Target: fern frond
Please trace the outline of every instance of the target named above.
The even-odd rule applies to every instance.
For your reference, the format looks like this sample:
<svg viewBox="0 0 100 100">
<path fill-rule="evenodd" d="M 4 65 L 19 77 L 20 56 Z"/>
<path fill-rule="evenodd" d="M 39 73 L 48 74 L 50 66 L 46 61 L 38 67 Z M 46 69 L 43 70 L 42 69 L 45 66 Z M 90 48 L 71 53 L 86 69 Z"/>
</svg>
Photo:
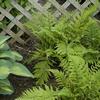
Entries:
<svg viewBox="0 0 100 100">
<path fill-rule="evenodd" d="M 55 22 L 56 21 L 51 19 L 43 15 L 42 17 L 40 13 L 40 15 L 38 19 L 35 25 L 35 29 L 34 27 L 28 26 L 32 29 L 33 28 L 33 34 L 35 31 L 35 33 L 40 41 L 38 43 L 38 49 L 42 49 L 41 50 L 36 52 L 33 56 L 33 59 L 39 61 L 35 66 L 35 68 L 34 75 L 37 80 L 37 84 L 42 85 L 47 82 L 51 73 L 54 75 L 59 87 L 54 87 L 59 89 L 58 90 L 56 96 L 57 98 L 52 99 L 55 100 L 60 100 L 58 99 L 67 100 L 89 100 L 98 100 L 100 99 L 100 95 L 99 90 L 100 90 L 99 86 L 100 82 L 99 77 L 100 71 L 99 73 L 100 65 L 100 30 L 96 20 L 91 17 L 92 13 L 98 8 L 95 6 L 91 6 L 90 8 L 80 12 L 80 13 L 75 16 L 67 15 L 60 18 L 59 21 Z M 47 97 L 46 100 L 50 100 Z M 44 95 L 41 95 L 45 97 L 45 92 Z M 68 92 L 70 93 L 68 95 L 67 91 Z M 51 95 L 51 97 L 53 96 L 55 95 Z M 31 26 L 33 23 L 32 21 Z M 39 93 L 40 92 L 36 93 L 39 94 Z M 43 100 L 45 100 L 44 97 Z M 92 71 L 89 70 L 91 69 Z M 43 91 L 44 93 L 44 88 Z"/>
<path fill-rule="evenodd" d="M 39 61 L 44 60 L 50 59 L 48 58 L 52 55 L 54 55 L 54 53 L 53 49 L 50 48 L 45 50 L 45 49 L 42 48 L 38 49 L 40 48 L 36 49 L 36 51 L 33 51 L 30 56 L 28 60 L 26 61 L 29 63 L 35 60 Z"/>
<path fill-rule="evenodd" d="M 60 58 L 60 60 L 61 62 L 59 66 L 62 67 L 64 72 L 67 72 L 68 68 L 68 57 L 64 57 L 66 58 Z"/>
<path fill-rule="evenodd" d="M 36 83 L 41 85 L 48 81 L 50 74 L 50 70 L 49 72 L 50 66 L 50 65 L 49 61 L 42 61 L 38 62 L 36 65 L 35 63 L 35 67 L 33 68 L 35 68 L 34 75 L 37 80 L 37 82 Z"/>
<path fill-rule="evenodd" d="M 67 80 L 67 77 L 64 72 L 54 69 L 49 70 L 53 73 L 59 86 L 62 87 L 66 86 L 67 82 L 66 78 Z"/>
<path fill-rule="evenodd" d="M 89 30 L 87 29 L 92 26 L 94 23 L 95 25 L 95 21 L 91 18 L 92 14 L 96 11 L 97 7 L 98 6 L 92 6 L 90 7 L 86 10 L 82 11 L 81 13 L 76 15 L 77 16 L 72 17 L 72 21 L 71 19 L 68 29 L 69 33 L 74 34 L 71 36 L 75 36 L 73 38 L 76 40 L 80 40 L 80 38 L 84 36 L 86 33 L 84 32 Z"/>
<path fill-rule="evenodd" d="M 30 55 L 29 60 L 28 58 L 27 63 L 29 63 L 35 60 L 43 60 L 43 58 L 45 54 L 43 50 L 39 49 L 36 49 L 38 50 L 32 52 Z"/>
<path fill-rule="evenodd" d="M 39 37 L 41 37 L 40 41 L 41 39 L 41 44 L 42 48 L 49 48 L 50 46 L 50 48 L 54 46 L 55 42 L 56 42 L 54 37 L 51 31 L 47 29 L 43 28 L 44 29 L 40 29 L 42 30 L 38 33 L 42 36 Z"/>
<path fill-rule="evenodd" d="M 75 84 L 79 86 L 80 87 L 82 87 L 87 84 L 85 83 L 88 83 L 89 75 L 89 70 L 87 64 L 85 64 L 85 60 L 79 56 L 74 56 L 70 55 L 69 58 L 69 64 L 68 69 L 69 73 L 69 77 L 68 77 L 71 83 L 69 84 Z"/>
<path fill-rule="evenodd" d="M 56 50 L 57 54 L 62 55 L 62 56 L 67 54 L 67 44 L 65 42 L 61 41 L 60 43 L 59 41 L 56 47 Z"/>
<path fill-rule="evenodd" d="M 31 89 L 24 92 L 22 96 L 16 99 L 17 100 L 61 100 L 62 96 L 63 97 L 69 98 L 74 96 L 73 95 L 70 90 L 71 89 L 69 89 L 65 87 L 61 89 L 57 90 L 53 90 L 53 87 L 52 86 L 48 87 L 49 86 L 45 85 L 44 88 L 38 87 L 39 88 L 34 87 Z"/>
<path fill-rule="evenodd" d="M 31 30 L 32 30 L 33 34 L 42 42 L 44 38 L 47 39 L 45 37 L 47 36 L 51 38 L 52 36 L 52 35 L 49 30 L 50 30 L 52 26 L 56 23 L 56 19 L 50 14 L 49 13 L 45 15 L 42 15 L 42 14 L 38 12 L 34 12 L 33 16 L 33 20 L 30 21 L 25 24 L 25 26 Z"/>
<path fill-rule="evenodd" d="M 43 15 L 43 14 L 38 12 L 34 12 L 33 15 L 33 20 L 30 21 L 25 24 L 25 26 L 26 26 L 34 32 L 34 34 L 40 35 L 39 34 L 38 32 L 41 31 L 42 26 L 43 27 L 49 29 L 53 26 L 51 25 L 54 25 L 56 23 L 56 19 L 49 13 L 45 15 Z M 33 23 L 34 23 L 34 24 L 33 25 Z"/>
<path fill-rule="evenodd" d="M 16 99 L 17 100 L 56 100 L 57 98 L 57 92 L 52 89 L 54 88 L 50 87 L 49 87 L 45 85 L 45 88 L 44 89 L 40 87 L 38 88 L 34 87 L 32 88 L 34 89 L 28 90 L 24 93 L 23 94 L 20 98 Z"/>
<path fill-rule="evenodd" d="M 99 64 L 100 59 L 99 61 L 100 53 L 95 51 L 93 52 L 88 52 L 84 54 L 83 58 L 84 58 L 86 63 L 87 63 L 90 70 L 90 71 L 95 72 L 99 70 L 100 68 L 100 62 Z"/>
<path fill-rule="evenodd" d="M 67 54 L 70 55 L 81 56 L 82 57 L 87 50 L 86 49 L 86 48 L 79 43 L 72 43 L 74 42 L 70 43 L 67 47 Z"/>
</svg>

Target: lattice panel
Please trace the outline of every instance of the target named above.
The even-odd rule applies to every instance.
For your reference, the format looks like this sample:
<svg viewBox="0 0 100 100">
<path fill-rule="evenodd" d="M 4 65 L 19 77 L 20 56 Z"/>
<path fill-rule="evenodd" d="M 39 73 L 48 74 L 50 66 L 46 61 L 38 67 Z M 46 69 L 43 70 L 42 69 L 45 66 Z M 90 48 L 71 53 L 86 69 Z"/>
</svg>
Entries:
<svg viewBox="0 0 100 100">
<path fill-rule="evenodd" d="M 13 5 L 9 8 L 3 9 L 5 8 L 0 7 L 0 21 L 4 23 L 5 19 L 6 21 L 6 26 L 1 29 L 0 30 L 0 34 L 5 35 L 7 34 L 11 36 L 12 37 L 10 41 L 11 43 L 18 42 L 22 44 L 25 44 L 26 43 L 31 39 L 32 35 L 25 27 L 23 23 L 27 21 L 32 19 L 32 12 L 35 10 L 41 12 L 43 14 L 44 14 L 51 11 L 52 14 L 56 17 L 58 17 L 62 15 L 62 14 L 66 14 L 66 13 L 68 14 L 72 12 L 70 11 L 74 11 L 74 13 L 76 13 L 86 8 L 91 5 L 94 5 L 96 0 L 85 0 L 84 2 L 80 3 L 75 0 L 65 0 L 65 2 L 61 3 L 61 4 L 57 2 L 60 0 L 47 0 L 47 2 L 42 2 L 44 3 L 40 2 L 45 0 L 28 0 L 27 5 L 24 7 L 23 7 L 16 2 L 18 0 L 11 0 L 11 5 Z M 100 6 L 97 11 L 96 11 L 94 15 L 96 15 L 96 19 L 97 18 L 100 18 Z M 13 13 L 16 12 L 18 13 Z M 52 8 L 52 12 L 51 10 Z M 99 17 L 98 16 L 99 14 Z"/>
</svg>

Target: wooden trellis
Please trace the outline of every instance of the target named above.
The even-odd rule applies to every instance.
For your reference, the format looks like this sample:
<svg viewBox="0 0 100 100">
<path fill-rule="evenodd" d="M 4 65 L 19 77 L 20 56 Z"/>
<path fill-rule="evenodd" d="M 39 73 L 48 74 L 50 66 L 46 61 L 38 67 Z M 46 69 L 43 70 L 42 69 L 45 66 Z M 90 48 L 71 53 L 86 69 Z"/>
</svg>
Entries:
<svg viewBox="0 0 100 100">
<path fill-rule="evenodd" d="M 11 0 L 11 4 L 12 6 L 8 8 L 4 9 L 5 8 L 0 7 L 0 21 L 2 21 L 2 23 L 5 19 L 5 17 L 7 21 L 8 19 L 8 22 L 6 26 L 1 29 L 0 34 L 5 35 L 7 34 L 11 36 L 12 37 L 10 41 L 11 43 L 18 42 L 22 44 L 24 44 L 28 42 L 31 38 L 32 37 L 30 32 L 27 30 L 23 24 L 24 22 L 32 19 L 32 11 L 37 10 L 35 11 L 39 11 L 44 14 L 48 12 L 50 8 L 53 8 L 54 11 L 52 12 L 55 17 L 59 17 L 60 15 L 65 14 L 70 12 L 70 10 L 74 10 L 75 12 L 75 13 L 84 9 L 91 5 L 94 5 L 96 0 L 85 0 L 85 2 L 81 4 L 75 0 L 65 0 L 67 1 L 62 4 L 62 5 L 57 2 L 57 0 L 48 0 L 43 4 L 42 4 L 37 1 L 41 1 L 39 0 L 28 0 L 28 4 L 24 7 L 23 7 L 16 2 L 18 0 Z M 14 13 L 14 11 L 20 12 L 17 14 L 19 15 L 13 15 L 12 13 L 12 9 Z M 100 11 L 99 7 L 98 9 L 95 13 L 95 15 L 99 13 Z M 22 20 L 25 19 L 25 21 Z"/>
</svg>

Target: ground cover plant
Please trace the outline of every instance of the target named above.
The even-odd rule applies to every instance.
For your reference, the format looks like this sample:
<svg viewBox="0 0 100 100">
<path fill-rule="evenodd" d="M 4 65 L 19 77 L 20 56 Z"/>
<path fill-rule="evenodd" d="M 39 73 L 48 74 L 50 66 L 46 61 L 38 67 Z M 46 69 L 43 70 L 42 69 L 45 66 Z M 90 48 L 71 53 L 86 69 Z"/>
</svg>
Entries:
<svg viewBox="0 0 100 100">
<path fill-rule="evenodd" d="M 33 78 L 33 76 L 30 72 L 24 65 L 19 62 L 20 61 L 24 58 L 20 55 L 20 54 L 16 52 L 11 50 L 6 41 L 11 37 L 7 36 L 4 36 L 0 35 L 0 94 L 5 94 L 3 95 L 11 94 L 15 91 L 14 90 L 12 85 L 8 79 L 9 74 L 12 74 L 20 76 L 29 77 Z"/>
<path fill-rule="evenodd" d="M 100 32 L 99 25 L 97 20 L 91 17 L 97 8 L 93 6 L 83 11 L 75 16 L 69 15 L 63 16 L 58 20 L 56 20 L 53 16 L 49 14 L 45 15 L 45 16 L 40 13 L 34 13 L 33 19 L 32 21 L 27 23 L 26 26 L 33 31 L 34 35 L 37 37 L 38 41 L 36 48 L 31 57 L 31 61 L 36 61 L 37 63 L 35 64 L 33 73 L 37 81 L 36 82 L 37 86 L 30 90 L 28 90 L 19 98 L 16 100 L 69 100 L 99 100 L 100 98 L 100 69 L 99 71 L 100 65 Z M 56 80 L 55 84 L 57 85 L 47 84 L 49 79 L 50 81 L 52 77 Z"/>
</svg>

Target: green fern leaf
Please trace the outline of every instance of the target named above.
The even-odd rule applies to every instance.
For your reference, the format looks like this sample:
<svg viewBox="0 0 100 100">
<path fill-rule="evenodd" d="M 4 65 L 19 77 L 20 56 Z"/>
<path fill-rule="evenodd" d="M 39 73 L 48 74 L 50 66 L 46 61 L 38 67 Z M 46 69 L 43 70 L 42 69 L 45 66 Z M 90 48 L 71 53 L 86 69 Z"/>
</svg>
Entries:
<svg viewBox="0 0 100 100">
<path fill-rule="evenodd" d="M 39 85 L 44 84 L 44 82 L 47 82 L 49 78 L 50 74 L 49 69 L 50 69 L 50 65 L 48 61 L 40 61 L 42 62 L 38 62 L 35 66 L 35 68 L 34 75 L 37 80 L 37 84 L 41 84 Z"/>
<path fill-rule="evenodd" d="M 28 90 L 19 98 L 15 100 L 56 100 L 57 98 L 57 92 L 52 89 L 54 88 L 50 87 L 49 89 L 49 87 L 45 85 L 45 87 L 43 90 L 40 86 L 39 88 L 33 87 L 33 89 L 29 90 Z"/>
<path fill-rule="evenodd" d="M 67 44 L 61 41 L 61 42 L 58 43 L 56 47 L 57 48 L 56 51 L 59 55 L 66 55 L 67 53 Z"/>
<path fill-rule="evenodd" d="M 64 73 L 64 72 L 54 69 L 53 71 L 53 69 L 49 70 L 53 73 L 56 78 L 56 80 L 60 87 L 65 86 L 66 86 L 67 82 L 67 79 L 66 81 L 67 77 Z"/>
</svg>

